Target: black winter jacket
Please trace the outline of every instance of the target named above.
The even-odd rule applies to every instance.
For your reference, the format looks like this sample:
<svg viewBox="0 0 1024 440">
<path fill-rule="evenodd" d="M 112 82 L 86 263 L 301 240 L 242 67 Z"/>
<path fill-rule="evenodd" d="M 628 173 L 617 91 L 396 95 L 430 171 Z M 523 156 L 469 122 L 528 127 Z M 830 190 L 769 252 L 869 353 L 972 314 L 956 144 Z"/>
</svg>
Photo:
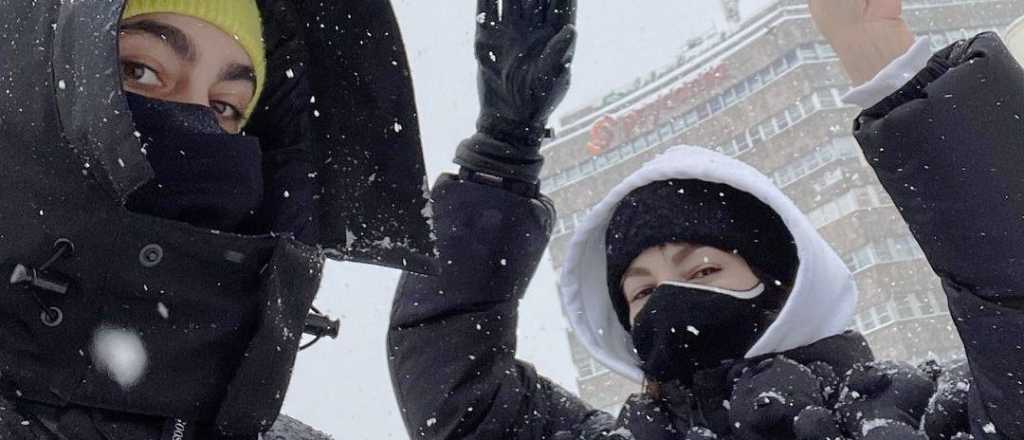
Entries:
<svg viewBox="0 0 1024 440">
<path fill-rule="evenodd" d="M 431 273 L 435 263 L 412 86 L 395 18 L 388 1 L 303 2 L 288 0 L 260 0 L 267 48 L 269 83 L 246 130 L 262 143 L 269 208 L 292 214 L 256 236 L 221 233 L 127 211 L 124 204 L 129 195 L 153 177 L 122 91 L 117 46 L 123 0 L 4 2 L 0 27 L 0 237 L 0 395 L 44 418 L 51 414 L 106 412 L 102 417 L 81 421 L 84 428 L 104 420 L 103 430 L 135 422 L 140 428 L 163 427 L 159 420 L 184 420 L 201 427 L 203 439 L 226 435 L 250 438 L 272 426 L 284 400 L 305 321 L 318 287 L 325 256 Z M 136 337 L 146 363 L 142 374 L 128 385 L 114 380 L 95 353 L 100 329 L 122 329 Z M 283 194 L 295 177 L 316 183 L 301 194 L 320 214 L 313 245 L 286 235 L 266 234 L 268 230 L 296 231 L 292 222 L 304 220 Z"/>
<path fill-rule="evenodd" d="M 862 337 L 850 332 L 781 354 L 765 356 L 700 374 L 691 390 L 665 386 L 661 400 L 638 394 L 629 399 L 618 418 L 592 407 L 537 373 L 532 365 L 516 360 L 517 307 L 547 243 L 553 210 L 548 200 L 525 198 L 494 187 L 443 176 L 434 189 L 439 250 L 445 263 L 439 278 L 406 274 L 399 284 L 388 338 L 389 360 L 395 390 L 410 437 L 438 439 L 653 439 L 698 438 L 710 431 L 722 438 L 790 438 L 823 439 L 833 433 L 858 432 L 854 438 L 920 438 L 915 431 L 927 412 L 936 428 L 958 433 L 967 429 L 966 411 L 955 398 L 936 399 L 936 382 L 944 372 L 934 366 L 920 369 L 893 363 L 875 363 Z M 885 429 L 864 430 L 880 419 L 897 421 Z M 822 422 L 793 427 L 795 417 Z M 952 383 L 951 375 L 963 370 L 951 369 L 940 382 Z"/>
<path fill-rule="evenodd" d="M 978 439 L 1024 439 L 1024 276 L 1024 222 L 1024 173 L 1020 164 L 1024 153 L 1024 72 L 995 33 L 984 33 L 970 40 L 958 42 L 934 55 L 927 67 L 901 89 L 861 114 L 856 121 L 854 131 L 867 159 L 906 220 L 931 265 L 942 280 L 953 319 L 964 344 L 974 380 L 970 392 L 971 432 Z"/>
</svg>

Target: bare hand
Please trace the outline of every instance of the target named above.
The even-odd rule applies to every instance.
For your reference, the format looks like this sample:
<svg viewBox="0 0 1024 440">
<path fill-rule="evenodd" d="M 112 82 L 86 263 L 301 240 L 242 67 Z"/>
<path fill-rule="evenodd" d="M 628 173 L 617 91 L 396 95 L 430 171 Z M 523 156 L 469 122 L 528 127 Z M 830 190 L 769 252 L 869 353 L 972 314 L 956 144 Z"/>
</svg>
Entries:
<svg viewBox="0 0 1024 440">
<path fill-rule="evenodd" d="M 834 36 L 844 36 L 859 33 L 869 28 L 890 26 L 894 23 L 901 22 L 902 4 L 901 0 L 809 0 L 809 7 L 812 17 L 820 32 L 830 39 Z"/>
<path fill-rule="evenodd" d="M 808 4 L 813 19 L 818 29 L 826 38 L 838 54 L 848 75 L 855 85 L 859 85 L 871 79 L 884 67 L 907 51 L 914 41 L 914 36 L 902 17 L 902 0 L 809 0 Z"/>
</svg>

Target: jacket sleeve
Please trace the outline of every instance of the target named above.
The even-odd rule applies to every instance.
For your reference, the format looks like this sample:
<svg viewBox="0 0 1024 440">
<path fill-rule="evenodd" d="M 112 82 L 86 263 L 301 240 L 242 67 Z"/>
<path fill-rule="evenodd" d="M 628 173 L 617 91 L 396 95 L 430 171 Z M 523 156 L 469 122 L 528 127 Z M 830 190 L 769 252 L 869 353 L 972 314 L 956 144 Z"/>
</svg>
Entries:
<svg viewBox="0 0 1024 440">
<path fill-rule="evenodd" d="M 942 280 L 954 321 L 962 338 L 975 381 L 971 391 L 971 426 L 977 438 L 1024 438 L 1024 369 L 1024 313 L 1020 307 L 1024 294 L 1024 156 L 1024 72 L 995 34 L 984 33 L 970 40 L 957 43 L 937 53 L 914 79 L 875 106 L 864 111 L 855 122 L 854 131 L 868 161 L 905 219 L 931 265 Z"/>
<path fill-rule="evenodd" d="M 443 273 L 435 278 L 406 273 L 400 281 L 393 308 L 388 339 L 389 361 L 395 392 L 410 436 L 419 439 L 545 439 L 580 432 L 609 421 L 610 415 L 594 410 L 562 388 L 537 374 L 531 365 L 516 360 L 517 307 L 546 247 L 554 211 L 549 201 L 523 197 L 498 188 L 462 180 L 443 175 L 433 192 L 438 247 Z"/>
</svg>

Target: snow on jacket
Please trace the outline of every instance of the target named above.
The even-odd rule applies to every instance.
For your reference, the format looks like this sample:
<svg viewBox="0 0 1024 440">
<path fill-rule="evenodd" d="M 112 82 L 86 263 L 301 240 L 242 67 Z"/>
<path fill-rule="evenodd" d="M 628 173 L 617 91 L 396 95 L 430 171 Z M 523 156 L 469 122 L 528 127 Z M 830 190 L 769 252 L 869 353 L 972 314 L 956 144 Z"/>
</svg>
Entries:
<svg viewBox="0 0 1024 440">
<path fill-rule="evenodd" d="M 838 433 L 857 432 L 852 438 L 916 438 L 919 420 L 929 413 L 935 426 L 960 432 L 967 428 L 965 411 L 959 411 L 957 393 L 947 392 L 944 399 L 934 399 L 937 378 L 946 374 L 938 367 L 919 368 L 892 362 L 874 362 L 862 336 L 842 332 L 842 324 L 823 320 L 814 332 L 775 330 L 774 343 L 744 361 L 719 369 L 700 372 L 692 390 L 665 386 L 659 400 L 643 394 L 632 395 L 618 417 L 593 408 L 538 373 L 532 365 L 516 359 L 517 307 L 546 247 L 554 214 L 549 200 L 522 197 L 494 187 L 443 176 L 433 190 L 439 251 L 445 264 L 439 277 L 404 274 L 394 301 L 387 345 L 394 390 L 411 438 L 442 439 L 659 439 L 693 438 L 714 433 L 718 438 L 767 439 L 781 427 L 792 433 L 796 416 L 821 422 L 800 425 L 802 438 L 815 439 Z M 822 295 L 837 299 L 854 294 L 845 267 L 826 264 L 804 266 L 824 268 L 817 276 L 804 275 L 803 286 L 815 285 Z M 791 317 L 807 311 L 797 301 L 813 303 L 815 291 L 807 290 L 786 307 Z M 799 242 L 828 258 L 827 247 L 815 245 L 813 228 L 808 228 Z M 825 275 L 835 276 L 835 286 L 809 281 Z M 691 152 L 710 159 L 714 154 L 687 148 L 672 153 Z M 719 155 L 716 164 L 735 165 Z M 964 380 L 943 382 L 968 387 Z M 789 221 L 801 222 L 794 212 Z M 625 357 L 619 365 L 631 366 Z"/>
</svg>

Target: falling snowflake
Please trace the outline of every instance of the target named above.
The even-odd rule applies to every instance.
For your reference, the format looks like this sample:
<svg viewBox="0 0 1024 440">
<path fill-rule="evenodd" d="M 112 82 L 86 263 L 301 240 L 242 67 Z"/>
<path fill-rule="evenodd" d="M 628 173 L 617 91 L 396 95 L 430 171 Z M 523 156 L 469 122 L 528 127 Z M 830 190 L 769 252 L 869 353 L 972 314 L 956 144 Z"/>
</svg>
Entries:
<svg viewBox="0 0 1024 440">
<path fill-rule="evenodd" d="M 104 372 L 115 382 L 125 389 L 131 388 L 140 381 L 148 365 L 148 356 L 141 339 L 135 332 L 125 329 L 106 327 L 102 327 L 94 333 L 91 352 L 94 364 L 98 370 Z"/>
</svg>

